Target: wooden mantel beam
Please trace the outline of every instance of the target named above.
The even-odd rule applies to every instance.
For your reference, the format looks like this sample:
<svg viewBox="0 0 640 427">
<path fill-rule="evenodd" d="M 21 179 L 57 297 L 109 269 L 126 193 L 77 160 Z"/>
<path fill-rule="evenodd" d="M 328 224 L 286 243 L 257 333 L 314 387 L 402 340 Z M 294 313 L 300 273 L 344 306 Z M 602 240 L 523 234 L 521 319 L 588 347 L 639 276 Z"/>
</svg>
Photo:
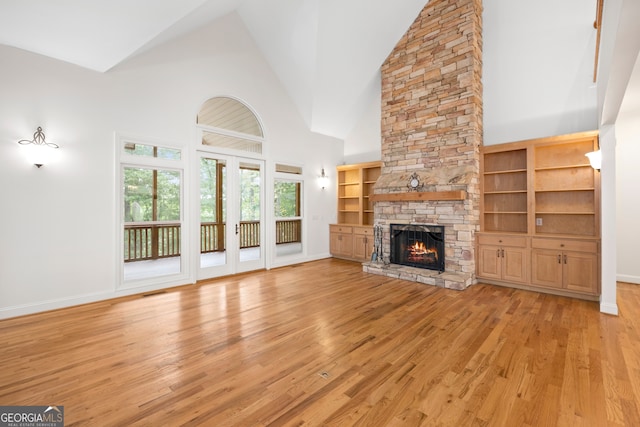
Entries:
<svg viewBox="0 0 640 427">
<path fill-rule="evenodd" d="M 462 190 L 456 191 L 423 192 L 390 193 L 384 194 L 375 194 L 370 196 L 370 201 L 374 202 L 383 201 L 425 201 L 429 200 L 434 201 L 440 201 L 447 200 L 460 201 L 466 199 L 466 191 Z"/>
</svg>

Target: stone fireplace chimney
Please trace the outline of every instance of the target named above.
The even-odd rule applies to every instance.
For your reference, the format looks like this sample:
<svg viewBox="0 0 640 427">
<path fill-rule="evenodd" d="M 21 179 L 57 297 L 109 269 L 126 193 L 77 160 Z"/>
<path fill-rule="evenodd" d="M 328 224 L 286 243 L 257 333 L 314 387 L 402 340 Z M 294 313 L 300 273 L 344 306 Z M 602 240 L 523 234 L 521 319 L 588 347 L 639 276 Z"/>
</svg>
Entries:
<svg viewBox="0 0 640 427">
<path fill-rule="evenodd" d="M 384 261 L 388 259 L 390 247 L 390 223 L 432 224 L 445 226 L 445 273 L 439 273 L 379 262 L 364 264 L 365 271 L 456 289 L 464 289 L 475 282 L 474 238 L 480 224 L 479 203 L 479 148 L 482 142 L 482 5 L 481 0 L 430 0 L 382 66 L 382 174 L 374 187 L 374 224 L 383 228 L 382 247 Z M 412 174 L 417 175 L 421 186 L 412 191 L 408 186 Z"/>
</svg>

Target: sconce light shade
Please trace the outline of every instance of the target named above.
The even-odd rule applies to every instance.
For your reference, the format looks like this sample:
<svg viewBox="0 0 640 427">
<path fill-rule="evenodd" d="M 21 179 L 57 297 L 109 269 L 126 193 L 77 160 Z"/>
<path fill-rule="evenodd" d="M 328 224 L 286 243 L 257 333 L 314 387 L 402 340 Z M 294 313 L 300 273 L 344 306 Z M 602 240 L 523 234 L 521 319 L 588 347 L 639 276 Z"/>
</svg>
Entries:
<svg viewBox="0 0 640 427">
<path fill-rule="evenodd" d="M 588 157 L 590 164 L 594 169 L 599 170 L 601 169 L 601 163 L 602 159 L 601 150 L 597 150 L 597 151 L 590 152 L 585 154 L 586 157 Z"/>
<path fill-rule="evenodd" d="M 321 174 L 318 178 L 318 182 L 321 188 L 324 189 L 329 186 L 329 179 L 325 172 L 324 168 L 322 168 Z"/>
<path fill-rule="evenodd" d="M 33 139 L 29 140 L 25 139 L 18 141 L 18 143 L 27 147 L 26 156 L 29 161 L 39 168 L 41 167 L 50 160 L 53 154 L 52 149 L 56 149 L 60 147 L 57 144 L 46 142 L 44 134 L 41 127 L 38 127 L 36 131 L 33 135 Z"/>
</svg>

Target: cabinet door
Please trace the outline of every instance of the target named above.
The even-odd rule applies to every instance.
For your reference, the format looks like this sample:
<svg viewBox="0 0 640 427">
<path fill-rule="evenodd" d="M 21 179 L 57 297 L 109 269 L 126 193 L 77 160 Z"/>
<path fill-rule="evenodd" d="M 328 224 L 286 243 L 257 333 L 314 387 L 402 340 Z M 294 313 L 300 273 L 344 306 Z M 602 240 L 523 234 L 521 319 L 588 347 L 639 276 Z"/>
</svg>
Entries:
<svg viewBox="0 0 640 427">
<path fill-rule="evenodd" d="M 597 294 L 598 273 L 597 258 L 597 254 L 574 252 L 566 252 L 563 254 L 564 278 L 564 287 L 569 290 L 583 292 L 593 294 Z"/>
<path fill-rule="evenodd" d="M 527 269 L 528 259 L 527 255 L 528 253 L 527 249 L 505 247 L 501 249 L 502 261 L 502 277 L 505 281 L 525 283 L 528 281 Z"/>
<path fill-rule="evenodd" d="M 532 252 L 531 275 L 532 275 L 531 280 L 532 284 L 548 287 L 558 288 L 562 288 L 563 272 L 562 256 L 561 252 L 553 250 L 535 249 Z"/>
<path fill-rule="evenodd" d="M 339 233 L 331 232 L 330 235 L 330 253 L 334 255 L 339 255 L 340 251 L 340 244 L 341 246 L 340 238 L 341 234 Z"/>
<path fill-rule="evenodd" d="M 478 248 L 478 267 L 477 265 L 478 276 L 491 279 L 501 279 L 501 266 L 500 249 L 498 246 L 484 245 L 479 245 Z"/>
<path fill-rule="evenodd" d="M 340 255 L 350 258 L 353 256 L 353 234 L 339 234 L 340 248 Z"/>
<path fill-rule="evenodd" d="M 369 244 L 369 240 L 367 235 L 360 234 L 356 234 L 353 238 L 353 254 L 354 258 L 361 260 L 367 260 L 367 256 L 370 256 L 371 252 L 368 248 Z"/>
</svg>

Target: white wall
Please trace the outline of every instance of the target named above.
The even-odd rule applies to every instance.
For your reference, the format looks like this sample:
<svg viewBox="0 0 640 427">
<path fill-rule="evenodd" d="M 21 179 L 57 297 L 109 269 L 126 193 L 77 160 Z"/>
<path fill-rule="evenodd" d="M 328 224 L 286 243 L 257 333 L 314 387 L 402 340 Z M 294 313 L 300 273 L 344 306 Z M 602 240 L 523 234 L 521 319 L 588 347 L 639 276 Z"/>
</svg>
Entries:
<svg viewBox="0 0 640 427">
<path fill-rule="evenodd" d="M 544 0 L 531 2 L 499 0 L 484 0 L 483 25 L 484 145 L 490 145 L 521 140 L 598 129 L 597 114 L 597 95 L 593 77 L 596 32 L 593 26 L 596 8 L 596 0 Z"/>
<path fill-rule="evenodd" d="M 309 132 L 297 111 L 237 17 L 232 14 L 178 40 L 156 48 L 103 74 L 5 46 L 0 46 L 0 94 L 0 182 L 2 205 L 0 212 L 0 317 L 6 317 L 122 295 L 116 287 L 116 229 L 114 132 L 139 135 L 187 146 L 195 139 L 195 116 L 203 101 L 215 95 L 234 95 L 249 104 L 262 119 L 268 143 L 267 166 L 276 161 L 303 165 L 309 183 L 305 186 L 308 246 L 306 256 L 310 259 L 328 256 L 328 224 L 335 215 L 335 192 L 321 191 L 313 181 L 323 167 L 331 169 L 342 162 L 343 142 Z M 48 141 L 60 144 L 59 161 L 38 169 L 23 160 L 17 140 L 31 137 L 37 126 L 42 126 Z"/>
<path fill-rule="evenodd" d="M 379 71 L 371 84 L 366 88 L 366 94 L 363 98 L 364 107 L 363 108 L 364 113 L 354 127 L 348 134 L 344 142 L 344 157 L 345 164 L 349 164 L 363 162 L 376 161 L 381 160 L 381 76 Z"/>
<path fill-rule="evenodd" d="M 616 125 L 616 169 L 617 173 L 616 186 L 616 196 L 617 276 L 617 280 L 627 282 L 640 284 L 640 264 L 638 256 L 638 247 L 640 240 L 640 227 L 637 220 L 640 215 L 640 190 L 637 186 L 640 182 L 640 168 L 638 168 L 638 159 L 640 159 L 640 112 L 636 111 L 619 116 Z"/>
</svg>

